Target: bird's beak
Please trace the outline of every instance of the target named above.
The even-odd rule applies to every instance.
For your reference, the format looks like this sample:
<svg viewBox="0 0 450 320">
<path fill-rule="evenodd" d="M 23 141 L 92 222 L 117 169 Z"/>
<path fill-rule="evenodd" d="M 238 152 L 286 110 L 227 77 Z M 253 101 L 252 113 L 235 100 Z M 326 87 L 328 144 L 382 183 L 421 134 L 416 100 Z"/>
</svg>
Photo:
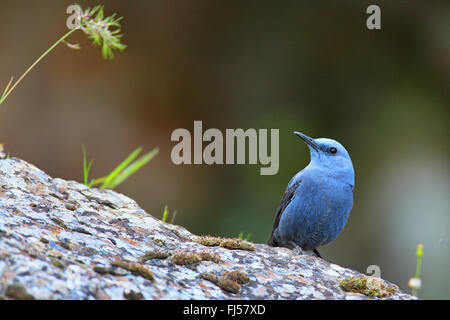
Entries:
<svg viewBox="0 0 450 320">
<path fill-rule="evenodd" d="M 314 150 L 319 151 L 320 147 L 319 146 L 314 140 L 314 139 L 302 133 L 295 131 L 294 134 L 295 134 L 303 140 L 307 145 L 311 146 Z"/>
</svg>

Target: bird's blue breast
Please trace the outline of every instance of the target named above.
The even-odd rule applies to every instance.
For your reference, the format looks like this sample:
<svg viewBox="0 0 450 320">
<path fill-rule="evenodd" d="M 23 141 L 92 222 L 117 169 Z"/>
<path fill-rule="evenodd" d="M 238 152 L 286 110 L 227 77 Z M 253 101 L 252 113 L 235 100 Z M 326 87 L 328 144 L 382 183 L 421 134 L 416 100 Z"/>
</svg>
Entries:
<svg viewBox="0 0 450 320">
<path fill-rule="evenodd" d="M 301 179 L 301 183 L 298 186 L 292 199 L 282 214 L 278 227 L 275 231 L 275 236 L 283 243 L 294 242 L 305 250 L 311 250 L 317 247 L 333 241 L 342 230 L 346 223 L 353 204 L 353 197 L 352 186 L 339 180 L 327 177 L 323 175 L 314 175 L 309 172 L 304 170 L 295 176 L 293 180 Z"/>
</svg>

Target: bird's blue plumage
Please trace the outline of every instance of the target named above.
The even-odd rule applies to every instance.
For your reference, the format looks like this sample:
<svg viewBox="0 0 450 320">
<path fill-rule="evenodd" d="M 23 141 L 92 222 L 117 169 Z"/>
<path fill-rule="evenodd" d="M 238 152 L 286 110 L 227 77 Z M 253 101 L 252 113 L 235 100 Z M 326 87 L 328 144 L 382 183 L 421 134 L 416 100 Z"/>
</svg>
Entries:
<svg viewBox="0 0 450 320">
<path fill-rule="evenodd" d="M 273 246 L 282 246 L 290 248 L 299 247 L 304 250 L 314 250 L 318 247 L 334 240 L 344 227 L 346 223 L 353 204 L 354 171 L 351 159 L 345 148 L 337 141 L 325 138 L 313 139 L 301 133 L 295 132 L 299 137 L 306 142 L 311 152 L 311 161 L 308 166 L 294 176 L 289 183 L 278 210 L 269 244 Z"/>
</svg>

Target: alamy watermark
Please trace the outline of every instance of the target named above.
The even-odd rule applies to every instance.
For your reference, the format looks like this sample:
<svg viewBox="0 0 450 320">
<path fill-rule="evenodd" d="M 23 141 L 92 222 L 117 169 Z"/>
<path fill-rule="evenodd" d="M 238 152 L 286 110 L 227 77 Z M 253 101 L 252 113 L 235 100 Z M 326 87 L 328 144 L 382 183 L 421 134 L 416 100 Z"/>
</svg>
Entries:
<svg viewBox="0 0 450 320">
<path fill-rule="evenodd" d="M 261 164 L 260 175 L 275 175 L 279 169 L 279 129 L 270 129 L 270 151 L 269 153 L 268 129 L 255 129 L 251 128 L 244 131 L 243 129 L 226 129 L 224 135 L 220 129 L 210 128 L 203 132 L 203 126 L 202 121 L 194 121 L 194 132 L 192 136 L 190 131 L 184 128 L 179 128 L 173 131 L 171 135 L 171 141 L 179 142 L 173 148 L 171 154 L 172 162 L 177 165 L 184 164 L 200 164 L 204 163 L 209 165 L 214 164 L 245 164 L 248 157 L 248 164 Z M 209 142 L 205 147 L 203 142 Z"/>
<path fill-rule="evenodd" d="M 366 273 L 370 276 L 374 277 L 381 278 L 381 268 L 377 265 L 369 265 L 366 270 Z"/>
<path fill-rule="evenodd" d="M 371 5 L 367 7 L 366 12 L 366 13 L 371 15 L 366 19 L 366 25 L 369 30 L 377 30 L 381 29 L 381 10 L 379 6 L 377 5 Z"/>
<path fill-rule="evenodd" d="M 69 5 L 66 10 L 66 13 L 71 15 L 67 18 L 66 23 L 66 25 L 68 29 L 74 29 L 80 27 L 82 10 L 80 6 L 76 5 Z"/>
</svg>

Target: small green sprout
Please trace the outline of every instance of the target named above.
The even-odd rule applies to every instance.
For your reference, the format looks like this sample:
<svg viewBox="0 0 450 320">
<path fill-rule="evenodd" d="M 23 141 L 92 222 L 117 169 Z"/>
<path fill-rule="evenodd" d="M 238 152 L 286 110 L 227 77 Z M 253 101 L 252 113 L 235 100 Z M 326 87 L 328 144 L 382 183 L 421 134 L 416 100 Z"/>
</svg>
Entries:
<svg viewBox="0 0 450 320">
<path fill-rule="evenodd" d="M 164 210 L 163 212 L 161 221 L 164 222 L 166 222 L 169 212 L 168 211 L 168 207 L 169 206 L 165 205 Z M 172 217 L 169 223 L 172 224 L 173 224 L 174 221 L 177 213 L 176 209 L 172 214 Z"/>
<path fill-rule="evenodd" d="M 246 235 L 244 239 L 244 233 L 241 231 L 238 235 L 238 239 L 245 240 L 249 241 L 251 237 L 251 236 L 252 235 L 250 231 L 247 235 L 247 237 Z"/>
<path fill-rule="evenodd" d="M 423 246 L 424 245 L 420 244 L 417 246 L 416 253 L 416 258 L 417 256 L 416 265 L 416 272 L 415 277 L 409 279 L 408 286 L 412 288 L 412 295 L 417 296 L 418 289 L 421 287 L 421 281 L 420 277 L 422 260 L 423 252 Z"/>
<path fill-rule="evenodd" d="M 87 164 L 86 155 L 86 150 L 84 145 L 82 145 L 83 155 L 83 169 L 84 183 L 85 185 L 89 185 L 89 174 L 93 161 L 92 159 L 89 163 L 90 164 Z"/>
<path fill-rule="evenodd" d="M 158 152 L 157 148 L 145 154 L 139 158 L 135 160 L 135 159 L 139 154 L 142 150 L 142 146 L 136 149 L 109 174 L 107 176 L 95 179 L 89 180 L 89 173 L 93 160 L 92 160 L 87 164 L 85 147 L 83 145 L 83 170 L 84 184 L 89 187 L 99 186 L 100 184 L 100 189 L 113 189 L 122 183 L 134 173 L 140 169 L 152 159 Z"/>
<path fill-rule="evenodd" d="M 70 30 L 46 50 L 18 79 L 14 84 L 13 81 L 14 77 L 11 77 L 6 87 L 0 97 L 0 105 L 4 102 L 9 95 L 34 67 L 49 53 L 58 45 L 62 42 L 72 49 L 80 49 L 79 44 L 69 44 L 66 40 L 69 36 L 77 30 L 81 30 L 86 34 L 88 38 L 92 39 L 94 45 L 102 46 L 102 55 L 104 59 L 113 59 L 114 57 L 113 50 L 123 51 L 127 46 L 123 44 L 120 41 L 122 37 L 120 23 L 121 17 L 116 18 L 115 14 L 108 17 L 104 17 L 103 6 L 98 5 L 93 8 L 82 9 L 81 6 L 77 5 L 80 9 L 80 25 L 77 27 Z"/>
<path fill-rule="evenodd" d="M 165 205 L 162 217 L 162 222 L 166 222 L 167 217 L 168 213 L 168 207 L 169 206 Z"/>
</svg>

